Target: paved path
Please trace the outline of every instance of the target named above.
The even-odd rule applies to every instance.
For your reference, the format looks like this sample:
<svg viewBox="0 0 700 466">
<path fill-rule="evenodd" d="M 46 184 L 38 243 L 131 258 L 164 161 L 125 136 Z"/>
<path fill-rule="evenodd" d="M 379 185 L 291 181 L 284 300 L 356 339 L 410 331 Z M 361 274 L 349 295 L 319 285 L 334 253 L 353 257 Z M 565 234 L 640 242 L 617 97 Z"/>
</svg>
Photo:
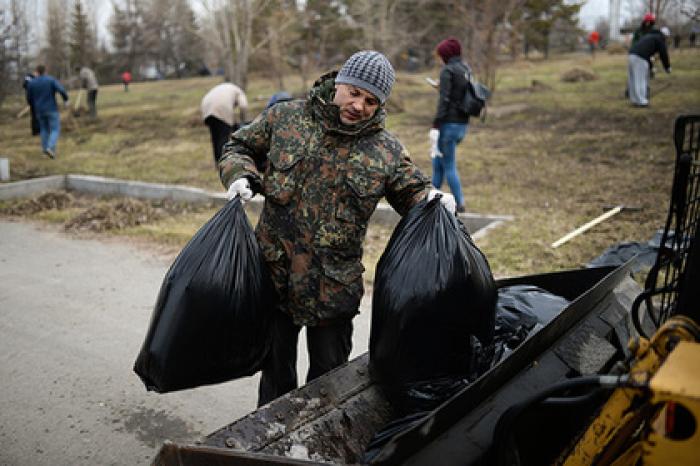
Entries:
<svg viewBox="0 0 700 466">
<path fill-rule="evenodd" d="M 0 391 L 0 465 L 73 465 L 80 464 L 121 465 L 149 464 L 164 439 L 189 443 L 254 409 L 258 376 L 222 384 L 163 395 L 148 393 L 131 369 L 145 334 L 157 293 L 169 262 L 140 248 L 121 243 L 73 238 L 51 227 L 0 221 Z M 365 310 L 356 321 L 354 356 L 367 350 L 369 312 Z M 304 375 L 308 363 L 302 359 L 299 373 Z"/>
</svg>

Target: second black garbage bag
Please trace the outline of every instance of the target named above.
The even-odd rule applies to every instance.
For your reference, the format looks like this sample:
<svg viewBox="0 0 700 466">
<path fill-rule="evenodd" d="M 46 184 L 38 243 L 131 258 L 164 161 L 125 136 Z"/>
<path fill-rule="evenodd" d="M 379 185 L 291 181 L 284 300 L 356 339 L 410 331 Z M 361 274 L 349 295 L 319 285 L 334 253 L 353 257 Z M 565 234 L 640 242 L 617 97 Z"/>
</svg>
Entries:
<svg viewBox="0 0 700 466">
<path fill-rule="evenodd" d="M 436 384 L 442 387 L 461 387 L 456 381 L 467 376 L 470 368 L 471 352 L 470 334 L 489 345 L 494 335 L 495 307 L 497 296 L 494 280 L 487 260 L 474 243 L 462 223 L 445 209 L 437 198 L 431 201 L 418 203 L 398 224 L 377 266 L 373 295 L 370 340 L 370 367 L 373 376 L 396 402 L 399 412 L 404 413 L 433 408 L 435 403 L 443 401 L 439 395 L 433 403 L 421 404 L 419 398 L 425 398 L 425 388 Z"/>
<path fill-rule="evenodd" d="M 240 199 L 233 199 L 217 212 L 193 237 L 176 259 L 164 278 L 145 340 L 134 367 L 148 389 L 161 393 L 222 382 L 253 374 L 259 370 L 270 346 L 269 327 L 271 314 L 275 304 L 276 294 L 253 230 L 246 216 Z"/>
</svg>

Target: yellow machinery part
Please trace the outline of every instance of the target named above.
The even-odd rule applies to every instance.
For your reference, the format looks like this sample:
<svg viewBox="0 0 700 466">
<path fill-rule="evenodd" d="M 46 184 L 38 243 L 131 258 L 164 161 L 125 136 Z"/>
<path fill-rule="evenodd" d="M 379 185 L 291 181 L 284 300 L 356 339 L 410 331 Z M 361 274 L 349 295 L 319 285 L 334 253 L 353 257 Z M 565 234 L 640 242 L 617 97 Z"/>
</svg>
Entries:
<svg viewBox="0 0 700 466">
<path fill-rule="evenodd" d="M 697 465 L 700 461 L 700 395 L 700 343 L 681 341 L 674 349 L 650 382 L 652 397 L 651 401 L 654 405 L 668 407 L 670 402 L 671 409 L 662 409 L 660 415 L 661 422 L 655 423 L 649 434 L 643 442 L 642 464 L 653 466 L 680 465 Z M 667 431 L 670 413 L 678 418 L 682 409 L 684 419 L 681 431 Z"/>
<path fill-rule="evenodd" d="M 632 388 L 619 388 L 614 391 L 597 416 L 561 463 L 566 466 L 599 465 L 635 465 L 645 449 L 630 441 L 640 425 L 654 416 L 654 411 L 659 409 L 649 403 L 648 394 L 640 389 Z M 700 329 L 694 321 L 683 316 L 674 316 L 661 326 L 650 341 L 643 338 L 630 341 L 630 348 L 635 356 L 629 372 L 630 380 L 639 385 L 647 385 L 678 341 L 695 341 L 695 335 L 700 334 Z"/>
</svg>

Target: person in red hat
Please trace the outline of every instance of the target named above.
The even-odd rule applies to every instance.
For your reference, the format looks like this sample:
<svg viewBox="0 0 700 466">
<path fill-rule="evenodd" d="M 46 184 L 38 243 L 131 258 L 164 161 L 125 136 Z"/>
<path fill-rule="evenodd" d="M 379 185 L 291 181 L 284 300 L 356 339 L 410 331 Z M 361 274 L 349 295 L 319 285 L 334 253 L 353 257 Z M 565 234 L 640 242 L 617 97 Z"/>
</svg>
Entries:
<svg viewBox="0 0 700 466">
<path fill-rule="evenodd" d="M 656 18 L 651 12 L 647 12 L 644 16 L 641 23 L 639 28 L 634 31 L 630 47 L 631 48 L 647 33 L 654 29 Z"/>
<path fill-rule="evenodd" d="M 436 48 L 436 52 L 442 60 L 444 65 L 440 72 L 439 87 L 439 96 L 436 113 L 433 122 L 433 126 L 429 133 L 433 173 L 432 174 L 432 184 L 439 190 L 445 179 L 456 201 L 458 214 L 464 212 L 465 208 L 461 186 L 456 164 L 456 147 L 464 138 L 468 131 L 469 116 L 462 108 L 461 103 L 467 87 L 466 75 L 471 75 L 471 70 L 462 58 L 462 47 L 458 39 L 451 37 L 440 42 Z"/>
</svg>

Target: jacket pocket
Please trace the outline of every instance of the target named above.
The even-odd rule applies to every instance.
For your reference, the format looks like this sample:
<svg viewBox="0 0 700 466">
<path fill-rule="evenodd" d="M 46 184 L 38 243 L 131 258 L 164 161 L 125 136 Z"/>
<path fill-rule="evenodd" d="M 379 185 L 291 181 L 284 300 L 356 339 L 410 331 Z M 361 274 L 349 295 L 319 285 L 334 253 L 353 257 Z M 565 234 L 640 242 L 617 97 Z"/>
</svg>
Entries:
<svg viewBox="0 0 700 466">
<path fill-rule="evenodd" d="M 325 257 L 322 263 L 322 273 L 319 286 L 319 302 L 322 319 L 333 319 L 343 317 L 351 317 L 357 313 L 364 291 L 362 279 L 364 268 L 359 259 L 341 259 Z"/>
<path fill-rule="evenodd" d="M 377 204 L 384 193 L 384 176 L 377 174 L 359 177 L 349 177 L 346 181 L 347 190 L 345 195 L 337 207 L 336 218 L 360 226 L 364 226 L 368 221 L 375 209 Z"/>
<path fill-rule="evenodd" d="M 301 176 L 299 168 L 303 165 L 304 155 L 293 155 L 289 153 L 278 153 L 273 156 L 272 154 L 268 157 L 270 164 L 263 182 L 263 192 L 266 198 L 274 202 L 279 205 L 285 205 L 289 203 Z"/>
</svg>

